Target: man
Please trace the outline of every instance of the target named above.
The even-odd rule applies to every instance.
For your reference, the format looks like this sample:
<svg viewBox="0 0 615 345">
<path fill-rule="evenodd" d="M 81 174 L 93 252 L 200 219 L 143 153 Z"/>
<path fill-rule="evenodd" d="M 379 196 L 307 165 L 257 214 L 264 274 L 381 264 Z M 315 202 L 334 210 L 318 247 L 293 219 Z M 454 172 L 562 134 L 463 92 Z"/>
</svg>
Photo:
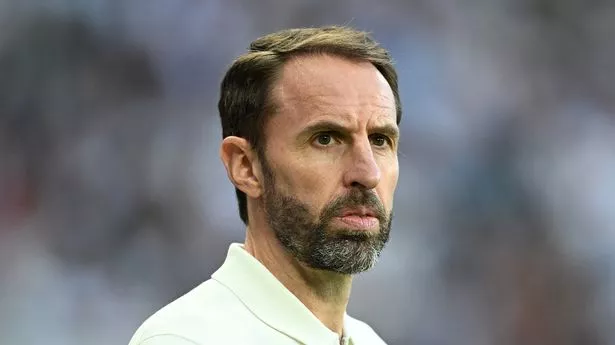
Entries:
<svg viewBox="0 0 615 345">
<path fill-rule="evenodd" d="M 342 27 L 285 30 L 265 36 L 253 42 L 248 53 L 238 58 L 227 72 L 222 83 L 219 105 L 223 134 L 220 154 L 229 178 L 236 188 L 241 218 L 247 227 L 245 244 L 231 244 L 225 263 L 210 279 L 150 317 L 134 335 L 130 345 L 247 344 L 283 345 L 288 344 L 384 344 L 382 340 L 369 326 L 345 314 L 353 275 L 373 267 L 389 236 L 394 192 L 398 177 L 397 151 L 401 113 L 396 76 L 389 54 L 365 33 Z"/>
</svg>

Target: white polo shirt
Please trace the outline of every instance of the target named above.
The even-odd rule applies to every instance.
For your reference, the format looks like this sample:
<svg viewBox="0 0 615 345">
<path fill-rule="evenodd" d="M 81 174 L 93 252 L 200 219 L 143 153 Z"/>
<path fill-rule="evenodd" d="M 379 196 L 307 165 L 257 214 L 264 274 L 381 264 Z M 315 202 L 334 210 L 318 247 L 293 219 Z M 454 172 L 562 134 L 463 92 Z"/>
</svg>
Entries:
<svg viewBox="0 0 615 345">
<path fill-rule="evenodd" d="M 339 335 L 329 329 L 295 296 L 288 290 L 257 260 L 243 249 L 243 245 L 235 243 L 230 246 L 225 263 L 209 279 L 191 291 L 164 307 L 147 319 L 135 333 L 129 345 L 205 345 L 220 344 L 243 345 L 294 345 L 298 344 L 313 345 L 377 345 L 386 343 L 366 324 L 345 314 L 343 336 L 341 341 Z"/>
</svg>

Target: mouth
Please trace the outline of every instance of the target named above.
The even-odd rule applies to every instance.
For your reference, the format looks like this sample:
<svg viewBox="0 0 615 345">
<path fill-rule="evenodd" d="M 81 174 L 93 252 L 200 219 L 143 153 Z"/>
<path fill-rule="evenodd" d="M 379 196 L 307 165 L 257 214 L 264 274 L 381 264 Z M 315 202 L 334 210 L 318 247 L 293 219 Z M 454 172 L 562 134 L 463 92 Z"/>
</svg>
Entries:
<svg viewBox="0 0 615 345">
<path fill-rule="evenodd" d="M 341 222 L 350 227 L 355 229 L 362 230 L 367 230 L 372 229 L 378 226 L 379 220 L 376 212 L 366 207 L 359 207 L 361 208 L 346 209 L 342 211 L 340 216 L 337 217 Z"/>
<path fill-rule="evenodd" d="M 342 210 L 340 218 L 341 217 L 348 217 L 352 216 L 361 217 L 368 217 L 377 218 L 376 214 L 378 214 L 370 208 L 366 207 L 359 207 L 357 208 L 349 208 Z"/>
</svg>

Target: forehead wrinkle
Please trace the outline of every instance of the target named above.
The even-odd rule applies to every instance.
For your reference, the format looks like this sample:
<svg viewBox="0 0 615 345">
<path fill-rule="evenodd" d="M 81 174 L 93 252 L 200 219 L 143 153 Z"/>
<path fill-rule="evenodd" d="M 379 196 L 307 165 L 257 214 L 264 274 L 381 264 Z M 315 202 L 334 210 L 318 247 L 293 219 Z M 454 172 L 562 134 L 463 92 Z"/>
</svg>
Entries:
<svg viewBox="0 0 615 345">
<path fill-rule="evenodd" d="M 314 95 L 307 97 L 296 97 L 288 98 L 287 100 L 301 99 L 304 108 L 299 110 L 294 106 L 285 103 L 280 105 L 280 110 L 283 111 L 290 109 L 292 111 L 307 111 L 300 119 L 307 119 L 309 124 L 327 120 L 338 123 L 354 131 L 361 127 L 361 121 L 366 121 L 366 127 L 378 127 L 381 125 L 385 125 L 390 122 L 396 126 L 396 114 L 393 107 L 385 105 L 369 105 L 377 109 L 369 110 L 370 114 L 364 118 L 354 109 L 350 110 L 344 107 L 337 101 L 327 102 L 313 102 L 313 98 L 329 98 L 328 95 Z M 357 111 L 361 112 L 365 111 L 364 107 L 359 106 Z M 338 110 L 338 104 L 342 106 Z"/>
<path fill-rule="evenodd" d="M 324 72 L 322 67 L 323 62 L 326 70 L 329 62 L 338 63 L 341 61 L 354 67 L 350 69 L 343 67 L 345 70 L 342 75 L 346 76 L 355 75 L 362 79 L 367 78 L 372 78 L 368 75 L 374 72 L 378 75 L 379 82 L 383 82 L 388 85 L 386 81 L 373 65 L 366 61 L 357 61 L 343 57 L 327 54 L 309 54 L 292 58 L 283 65 L 279 75 L 278 86 L 285 84 L 284 87 L 298 94 L 303 94 L 307 91 L 316 91 L 311 88 L 316 86 L 316 90 L 323 88 L 329 90 L 331 94 L 339 93 L 342 94 L 347 94 L 347 82 L 339 78 L 331 78 L 330 72 Z M 369 66 L 370 72 L 364 69 Z M 285 79 L 288 83 L 280 83 Z M 305 87 L 306 84 L 313 87 Z"/>
<path fill-rule="evenodd" d="M 327 115 L 339 120 L 353 122 L 355 117 L 359 122 L 367 110 L 370 113 L 380 113 L 384 116 L 392 116 L 396 120 L 396 108 L 395 101 L 390 92 L 379 92 L 368 95 L 363 95 L 352 87 L 348 88 L 346 83 L 334 79 L 318 77 L 323 75 L 312 58 L 319 59 L 323 57 L 314 57 L 310 56 L 305 59 L 303 57 L 292 59 L 284 64 L 280 74 L 272 88 L 272 99 L 276 104 L 278 112 L 284 112 L 302 115 L 294 120 L 307 119 L 311 121 L 313 117 L 320 118 L 320 114 Z M 378 71 L 378 80 L 390 89 L 386 81 Z M 349 61 L 356 66 L 368 65 L 368 62 Z M 367 121 L 372 121 L 374 114 L 369 114 Z M 340 60 L 338 57 L 324 57 L 328 59 Z M 366 71 L 355 71 L 360 75 Z"/>
<path fill-rule="evenodd" d="M 289 108 L 289 101 L 293 101 L 309 109 L 321 110 L 325 113 L 334 113 L 336 108 L 343 108 L 341 113 L 347 111 L 346 106 L 355 106 L 360 110 L 370 107 L 377 108 L 377 112 L 378 116 L 388 116 L 392 113 L 395 117 L 395 107 L 387 104 L 379 104 L 379 102 L 369 102 L 369 100 L 357 103 L 352 100 L 348 100 L 345 102 L 339 99 L 336 95 L 326 94 L 302 94 L 304 95 L 285 96 L 284 101 L 279 103 L 280 109 Z M 379 95 L 378 98 L 388 101 L 390 100 L 388 97 Z"/>
</svg>

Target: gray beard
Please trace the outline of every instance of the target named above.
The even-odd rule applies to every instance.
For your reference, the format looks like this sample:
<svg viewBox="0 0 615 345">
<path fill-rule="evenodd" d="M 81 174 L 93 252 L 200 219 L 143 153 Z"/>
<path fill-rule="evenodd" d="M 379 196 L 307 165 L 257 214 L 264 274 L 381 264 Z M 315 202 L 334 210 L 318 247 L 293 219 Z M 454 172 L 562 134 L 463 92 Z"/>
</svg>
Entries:
<svg viewBox="0 0 615 345">
<path fill-rule="evenodd" d="M 347 195 L 338 198 L 326 206 L 316 222 L 312 221 L 315 217 L 306 205 L 296 198 L 284 195 L 276 189 L 274 176 L 267 165 L 263 162 L 263 167 L 265 178 L 265 192 L 263 198 L 265 211 L 268 224 L 283 247 L 295 258 L 309 267 L 344 274 L 356 274 L 372 268 L 376 263 L 389 238 L 392 217 L 392 213 L 387 214 L 383 206 L 373 192 L 363 189 L 354 189 Z M 334 228 L 330 224 L 345 207 L 367 206 L 375 210 L 380 226 L 379 230 L 376 234 L 342 228 Z"/>
</svg>

